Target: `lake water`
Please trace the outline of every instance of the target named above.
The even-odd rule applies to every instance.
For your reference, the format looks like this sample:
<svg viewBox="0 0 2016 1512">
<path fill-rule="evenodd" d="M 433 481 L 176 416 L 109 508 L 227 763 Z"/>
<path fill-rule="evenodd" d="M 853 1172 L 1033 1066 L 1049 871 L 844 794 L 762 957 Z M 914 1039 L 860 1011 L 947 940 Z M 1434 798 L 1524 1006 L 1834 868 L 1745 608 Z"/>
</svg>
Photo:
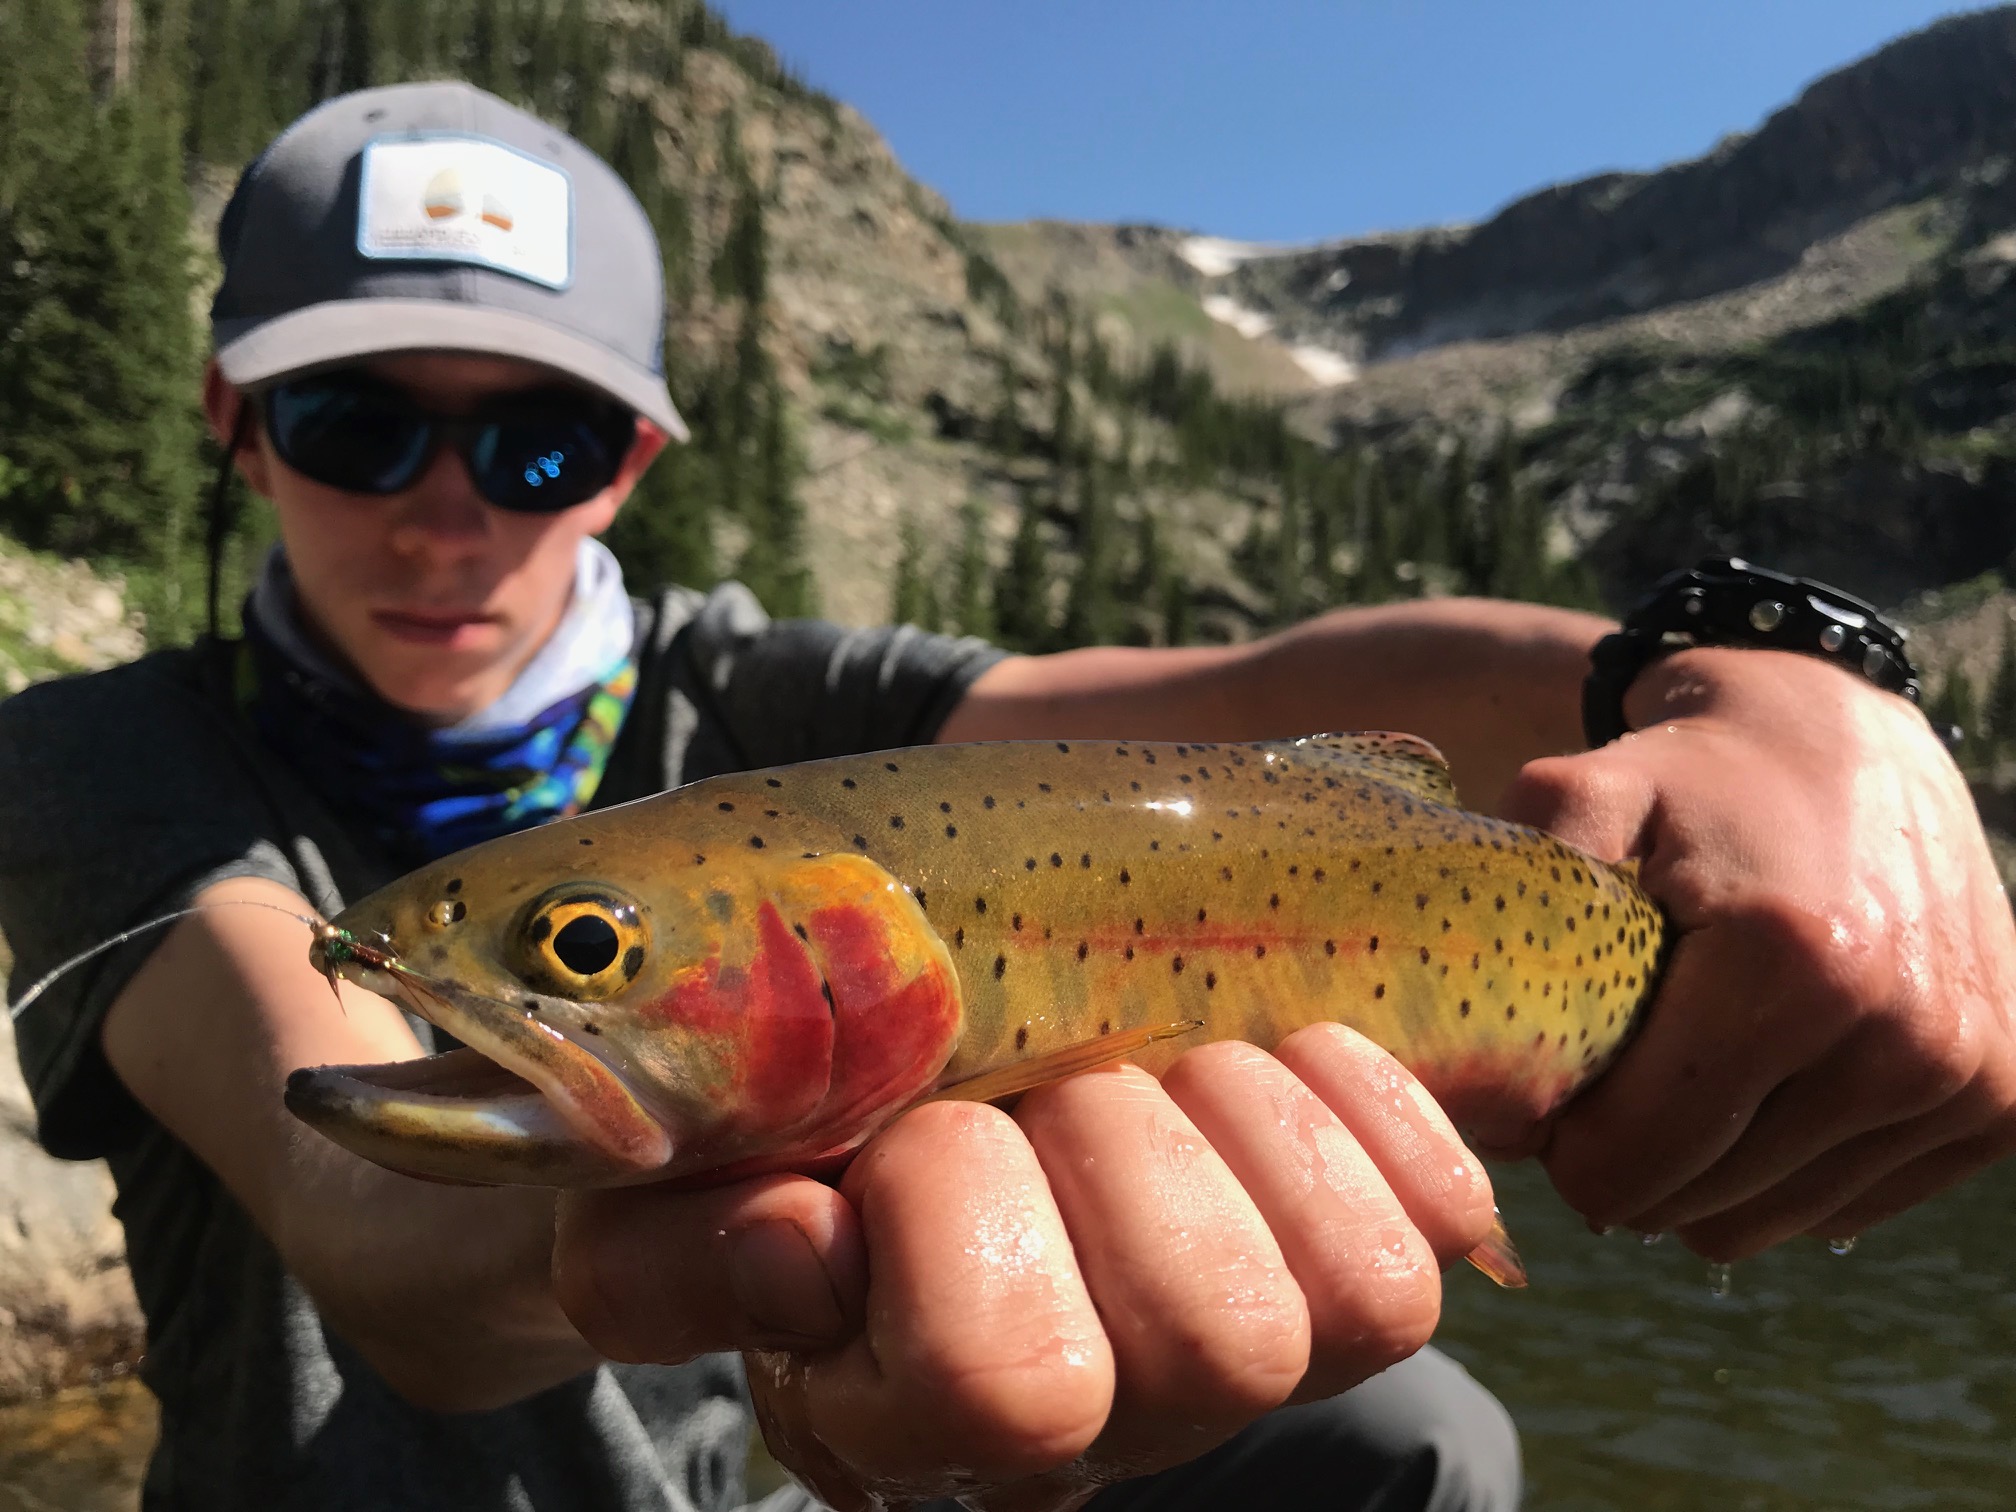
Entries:
<svg viewBox="0 0 2016 1512">
<path fill-rule="evenodd" d="M 2010 1512 L 2016 1500 L 2016 1161 L 1870 1234 L 1846 1257 L 1804 1242 L 1736 1267 L 1726 1297 L 1712 1294 L 1707 1266 L 1671 1241 L 1649 1249 L 1627 1234 L 1598 1239 L 1554 1199 L 1537 1168 L 1497 1171 L 1501 1203 L 1533 1276 L 1528 1291 L 1503 1293 L 1467 1269 L 1451 1275 L 1447 1322 L 1440 1341 L 1507 1401 L 1525 1434 L 1532 1512 Z M 154 1417 L 145 1390 L 130 1380 L 44 1402 L 0 1408 L 0 1512 L 130 1512 Z"/>
</svg>

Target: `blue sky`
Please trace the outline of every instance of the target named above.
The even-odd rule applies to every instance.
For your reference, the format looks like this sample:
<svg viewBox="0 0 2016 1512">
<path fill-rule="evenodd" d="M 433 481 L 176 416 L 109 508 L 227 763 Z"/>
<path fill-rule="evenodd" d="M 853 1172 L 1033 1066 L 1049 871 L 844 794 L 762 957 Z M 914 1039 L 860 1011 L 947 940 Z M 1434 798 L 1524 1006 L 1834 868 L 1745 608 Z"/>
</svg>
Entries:
<svg viewBox="0 0 2016 1512">
<path fill-rule="evenodd" d="M 1479 218 L 1533 187 L 1606 169 L 1651 167 L 1706 151 L 1725 132 L 1750 129 L 1814 78 L 1958 7 L 1919 0 L 714 0 L 739 28 L 763 36 L 811 81 L 862 109 L 910 169 L 969 219 L 1147 220 L 1241 238 L 1288 241 Z"/>
</svg>

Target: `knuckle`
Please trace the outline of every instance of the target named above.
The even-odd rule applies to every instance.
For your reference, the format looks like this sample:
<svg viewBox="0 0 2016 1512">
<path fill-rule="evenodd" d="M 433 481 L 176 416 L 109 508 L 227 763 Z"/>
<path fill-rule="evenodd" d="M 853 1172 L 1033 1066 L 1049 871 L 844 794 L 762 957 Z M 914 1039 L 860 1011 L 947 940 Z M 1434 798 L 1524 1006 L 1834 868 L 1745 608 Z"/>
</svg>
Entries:
<svg viewBox="0 0 2016 1512">
<path fill-rule="evenodd" d="M 1355 1284 L 1340 1294 L 1319 1336 L 1319 1349 L 1328 1370 L 1366 1377 L 1413 1355 L 1430 1340 L 1439 1322 L 1442 1294 L 1440 1271 L 1434 1257 L 1417 1234 L 1411 1240 L 1386 1244 L 1375 1263 L 1361 1266 Z"/>
</svg>

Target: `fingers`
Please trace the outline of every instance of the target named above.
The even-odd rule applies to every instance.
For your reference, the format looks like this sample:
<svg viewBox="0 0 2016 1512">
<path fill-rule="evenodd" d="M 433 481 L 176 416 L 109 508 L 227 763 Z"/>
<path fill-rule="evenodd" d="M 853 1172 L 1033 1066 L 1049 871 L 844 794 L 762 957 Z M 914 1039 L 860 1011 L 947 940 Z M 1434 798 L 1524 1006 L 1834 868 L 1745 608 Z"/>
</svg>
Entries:
<svg viewBox="0 0 2016 1512">
<path fill-rule="evenodd" d="M 950 1494 L 960 1488 L 948 1466 L 989 1484 L 1045 1470 L 1074 1458 L 1094 1439 L 1107 1418 L 1114 1392 L 1114 1359 L 1040 1163 L 1016 1124 L 993 1107 L 955 1102 L 920 1107 L 893 1125 L 850 1166 L 842 1188 L 856 1206 L 873 1263 L 863 1334 L 835 1351 L 802 1362 L 803 1428 L 864 1479 L 914 1498 Z"/>
<path fill-rule="evenodd" d="M 1544 1160 L 1562 1197 L 1593 1223 L 1617 1227 L 1655 1208 L 1722 1161 L 1742 1140 L 1771 1093 L 1798 1070 L 1832 1051 L 1851 1028 L 1839 1014 L 1809 1011 L 1817 987 L 1809 965 L 1824 948 L 1824 923 L 1792 908 L 1762 906 L 1674 944 L 1656 997 L 1635 1037 L 1614 1066 L 1567 1106 L 1555 1125 Z M 1782 1151 L 1749 1179 L 1764 1183 L 1788 1174 Z"/>
<path fill-rule="evenodd" d="M 1444 1269 L 1470 1253 L 1488 1235 L 1494 1216 L 1492 1188 L 1482 1165 L 1466 1146 L 1440 1105 L 1403 1065 L 1363 1035 L 1341 1024 L 1319 1024 L 1295 1033 L 1274 1051 L 1278 1061 L 1337 1115 L 1399 1201 L 1407 1216 Z"/>
<path fill-rule="evenodd" d="M 1016 1115 L 1048 1176 L 1111 1344 L 1121 1389 L 1100 1453 L 1130 1463 L 1172 1463 L 1207 1449 L 1289 1397 L 1308 1367 L 1310 1342 L 1308 1309 L 1269 1224 L 1229 1164 L 1227 1142 L 1198 1128 L 1183 1104 L 1148 1074 L 1127 1066 L 1044 1087 L 1025 1098 Z M 1219 1095 L 1249 1099 L 1265 1074 L 1220 1078 Z M 1171 1424 L 1186 1426 L 1185 1442 L 1171 1442 Z M 1210 1115 L 1217 1101 L 1202 1093 L 1196 1099 Z"/>
<path fill-rule="evenodd" d="M 1356 1056 L 1342 1031 L 1342 1054 L 1324 1057 L 1320 1046 L 1304 1059 L 1325 1061 L 1322 1094 L 1281 1061 L 1245 1044 L 1211 1045 L 1182 1058 L 1164 1080 L 1170 1095 L 1210 1139 L 1278 1242 L 1289 1274 L 1304 1298 L 1309 1317 L 1308 1367 L 1294 1394 L 1303 1400 L 1335 1395 L 1416 1351 L 1434 1330 L 1441 1299 L 1439 1254 L 1412 1220 L 1389 1175 L 1325 1098 L 1335 1097 L 1390 1133 L 1411 1103 L 1387 1068 Z M 1410 1126 L 1394 1142 L 1404 1147 L 1420 1143 Z M 1446 1233 L 1457 1227 L 1438 1211 L 1434 1221 Z M 1440 1163 L 1446 1188 L 1450 1163 L 1446 1150 Z"/>
<path fill-rule="evenodd" d="M 554 1291 L 574 1327 L 608 1359 L 669 1364 L 717 1350 L 761 1347 L 803 1349 L 828 1346 L 858 1329 L 866 1290 L 866 1255 L 853 1208 L 838 1192 L 802 1177 L 776 1176 L 697 1193 L 650 1187 L 561 1194 L 554 1252 Z"/>
</svg>

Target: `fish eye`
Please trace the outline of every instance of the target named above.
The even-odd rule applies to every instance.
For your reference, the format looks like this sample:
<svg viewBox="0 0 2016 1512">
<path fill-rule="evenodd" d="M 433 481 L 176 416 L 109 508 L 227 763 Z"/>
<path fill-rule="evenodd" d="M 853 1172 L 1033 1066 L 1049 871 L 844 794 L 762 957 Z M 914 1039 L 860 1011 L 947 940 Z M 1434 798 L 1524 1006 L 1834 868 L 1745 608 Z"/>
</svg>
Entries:
<svg viewBox="0 0 2016 1512">
<path fill-rule="evenodd" d="M 637 902 L 607 887 L 577 885 L 555 889 L 537 899 L 526 909 L 516 937 L 517 973 L 530 984 L 553 995 L 576 999 L 605 998 L 618 992 L 637 976 L 649 954 L 649 931 Z"/>
</svg>

